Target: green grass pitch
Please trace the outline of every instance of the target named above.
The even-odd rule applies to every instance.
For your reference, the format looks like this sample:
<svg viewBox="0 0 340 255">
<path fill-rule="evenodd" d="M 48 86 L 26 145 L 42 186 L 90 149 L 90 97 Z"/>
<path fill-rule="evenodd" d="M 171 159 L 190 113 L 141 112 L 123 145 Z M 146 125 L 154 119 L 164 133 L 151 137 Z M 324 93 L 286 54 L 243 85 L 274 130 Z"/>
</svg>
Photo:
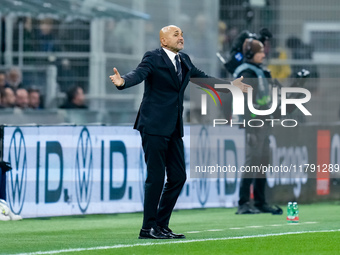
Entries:
<svg viewBox="0 0 340 255">
<path fill-rule="evenodd" d="M 175 211 L 172 216 L 170 227 L 176 232 L 184 233 L 188 238 L 181 240 L 138 240 L 138 235 L 142 220 L 142 213 L 137 213 L 106 215 L 94 215 L 28 219 L 17 222 L 0 222 L 0 254 L 82 254 L 116 254 L 235 254 L 340 254 L 340 206 L 339 202 L 299 205 L 300 211 L 300 222 L 296 224 L 287 224 L 286 219 L 286 212 L 282 215 L 259 214 L 255 215 L 235 215 L 236 209 L 200 209 Z"/>
</svg>

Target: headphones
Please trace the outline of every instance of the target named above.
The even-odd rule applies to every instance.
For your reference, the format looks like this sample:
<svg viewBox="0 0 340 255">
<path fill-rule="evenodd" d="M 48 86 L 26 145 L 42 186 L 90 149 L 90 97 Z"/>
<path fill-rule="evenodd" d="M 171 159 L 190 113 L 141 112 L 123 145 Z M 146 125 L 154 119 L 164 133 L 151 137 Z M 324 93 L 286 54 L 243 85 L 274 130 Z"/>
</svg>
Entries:
<svg viewBox="0 0 340 255">
<path fill-rule="evenodd" d="M 247 40 L 246 47 L 245 55 L 244 53 L 246 59 L 252 59 L 254 56 L 254 52 L 253 54 L 252 49 L 251 45 L 252 47 L 253 38 L 249 38 L 249 40 Z"/>
</svg>

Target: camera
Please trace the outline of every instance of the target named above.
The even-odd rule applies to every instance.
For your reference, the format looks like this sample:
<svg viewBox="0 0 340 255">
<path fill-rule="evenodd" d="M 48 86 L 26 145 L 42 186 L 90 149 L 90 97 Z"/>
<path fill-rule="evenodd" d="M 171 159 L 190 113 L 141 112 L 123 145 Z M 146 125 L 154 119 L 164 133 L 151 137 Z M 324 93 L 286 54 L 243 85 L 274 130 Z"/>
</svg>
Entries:
<svg viewBox="0 0 340 255">
<path fill-rule="evenodd" d="M 244 57 L 242 52 L 242 48 L 243 44 L 246 39 L 251 38 L 261 41 L 264 44 L 265 41 L 271 38 L 272 38 L 272 34 L 267 28 L 263 28 L 259 31 L 259 35 L 255 34 L 257 33 L 252 33 L 247 30 L 242 31 L 237 38 L 235 38 L 230 51 L 230 55 L 229 60 L 224 60 L 218 52 L 217 55 L 220 59 L 229 73 L 233 74 L 236 68 L 241 64 L 242 64 Z"/>
</svg>

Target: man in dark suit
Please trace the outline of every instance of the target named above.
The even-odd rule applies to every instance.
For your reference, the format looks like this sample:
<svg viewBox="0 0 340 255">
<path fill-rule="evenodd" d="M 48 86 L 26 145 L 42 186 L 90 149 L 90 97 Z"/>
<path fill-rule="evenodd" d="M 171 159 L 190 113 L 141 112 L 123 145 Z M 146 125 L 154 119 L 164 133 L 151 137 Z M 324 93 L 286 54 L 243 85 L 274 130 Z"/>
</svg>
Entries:
<svg viewBox="0 0 340 255">
<path fill-rule="evenodd" d="M 186 180 L 183 140 L 183 119 L 182 121 L 184 91 L 189 82 L 190 78 L 210 78 L 205 73 L 194 66 L 187 54 L 178 52 L 184 48 L 183 33 L 179 27 L 171 25 L 160 29 L 160 38 L 161 48 L 146 52 L 141 62 L 136 69 L 121 77 L 116 68 L 113 69 L 115 74 L 110 76 L 111 81 L 120 89 L 125 89 L 145 81 L 145 89 L 142 102 L 136 120 L 134 128 L 140 131 L 147 169 L 147 178 L 145 182 L 145 192 L 143 225 L 138 238 L 168 239 L 173 238 L 185 238 L 184 234 L 176 234 L 168 227 L 171 214 L 179 195 Z M 233 84 L 245 92 L 249 86 L 242 83 L 241 78 L 234 81 Z M 164 186 L 165 171 L 167 178 Z"/>
</svg>

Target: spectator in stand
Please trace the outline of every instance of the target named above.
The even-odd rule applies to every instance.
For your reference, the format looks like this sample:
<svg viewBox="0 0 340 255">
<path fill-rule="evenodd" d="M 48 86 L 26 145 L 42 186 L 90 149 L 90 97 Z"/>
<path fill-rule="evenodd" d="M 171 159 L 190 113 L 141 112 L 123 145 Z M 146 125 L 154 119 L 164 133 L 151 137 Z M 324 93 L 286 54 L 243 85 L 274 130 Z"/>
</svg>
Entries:
<svg viewBox="0 0 340 255">
<path fill-rule="evenodd" d="M 21 88 L 16 91 L 16 106 L 19 108 L 24 109 L 28 108 L 29 103 L 29 99 L 27 90 L 22 88 Z"/>
<path fill-rule="evenodd" d="M 68 58 L 64 58 L 59 62 L 58 69 L 58 74 L 57 81 L 59 85 L 60 91 L 65 92 L 67 92 L 74 82 L 77 76 L 78 76 L 76 72 L 74 67 L 71 62 Z"/>
<path fill-rule="evenodd" d="M 24 20 L 24 36 L 23 34 L 24 40 L 24 51 L 32 51 L 34 50 L 34 46 L 33 42 L 35 41 L 35 32 L 33 28 L 33 19 L 30 17 L 25 17 Z"/>
<path fill-rule="evenodd" d="M 68 18 L 60 20 L 60 23 L 58 27 L 58 38 L 60 42 L 58 49 L 64 52 L 90 52 L 90 26 L 91 22 L 87 20 L 73 19 L 75 18 L 68 17 Z M 106 33 L 105 38 L 112 33 Z M 110 41 L 113 43 L 115 42 Z"/>
<path fill-rule="evenodd" d="M 4 55 L 3 53 L 5 52 L 5 37 L 6 39 L 5 32 L 5 27 L 6 27 L 5 23 L 5 19 L 4 15 L 1 15 L 0 20 L 0 51 L 2 54 L 0 54 L 0 64 L 3 64 L 4 62 Z"/>
<path fill-rule="evenodd" d="M 65 102 L 60 108 L 65 109 L 85 109 L 89 108 L 85 105 L 85 96 L 82 87 L 78 86 L 73 86 L 67 93 L 67 98 Z"/>
<path fill-rule="evenodd" d="M 5 87 L 7 88 L 4 88 L 2 93 L 1 94 L 1 103 L 4 109 L 5 108 L 14 108 L 15 106 L 15 100 L 16 102 L 15 94 L 14 90 L 10 87 Z"/>
<path fill-rule="evenodd" d="M 29 108 L 36 109 L 40 109 L 42 108 L 41 103 L 40 96 L 41 98 L 40 91 L 40 90 L 35 88 L 31 88 L 29 89 L 28 89 L 29 107 Z"/>
<path fill-rule="evenodd" d="M 3 89 L 6 85 L 6 73 L 2 71 L 0 71 L 0 89 Z"/>
<path fill-rule="evenodd" d="M 18 51 L 19 49 L 19 36 L 22 36 L 23 42 L 22 40 L 23 46 L 23 50 L 28 52 L 36 50 L 35 49 L 35 45 L 34 45 L 36 38 L 35 34 L 36 32 L 34 29 L 33 21 L 32 17 L 17 17 L 13 25 L 13 51 Z M 19 24 L 23 26 L 23 31 L 19 31 Z"/>
<path fill-rule="evenodd" d="M 40 21 L 39 29 L 38 34 L 38 51 L 51 52 L 53 52 L 57 50 L 55 39 L 53 32 L 53 20 L 49 18 L 47 18 Z"/>
<path fill-rule="evenodd" d="M 17 89 L 22 87 L 23 86 L 22 81 L 22 74 L 21 70 L 17 67 L 12 67 L 12 68 L 8 70 L 7 75 L 7 82 L 6 87 L 10 87 L 14 90 L 18 90 Z"/>
<path fill-rule="evenodd" d="M 2 104 L 2 97 L 4 96 L 2 96 L 4 92 L 4 89 L 2 88 L 0 88 L 0 109 L 4 108 L 4 106 Z"/>
</svg>

